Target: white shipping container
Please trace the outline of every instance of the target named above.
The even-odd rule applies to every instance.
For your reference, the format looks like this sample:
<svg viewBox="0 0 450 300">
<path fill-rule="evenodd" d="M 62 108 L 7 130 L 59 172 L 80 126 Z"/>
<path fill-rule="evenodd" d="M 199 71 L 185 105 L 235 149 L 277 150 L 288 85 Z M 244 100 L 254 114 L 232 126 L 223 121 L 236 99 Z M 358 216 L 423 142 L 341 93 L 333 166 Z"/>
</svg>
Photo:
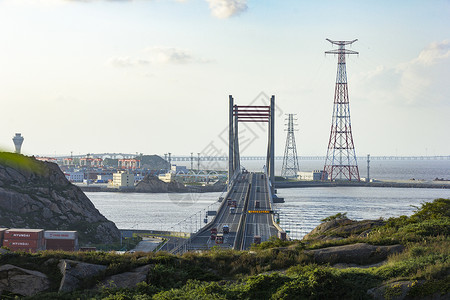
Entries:
<svg viewBox="0 0 450 300">
<path fill-rule="evenodd" d="M 45 231 L 44 234 L 44 238 L 47 239 L 65 239 L 74 240 L 78 238 L 78 236 L 77 231 Z"/>
</svg>

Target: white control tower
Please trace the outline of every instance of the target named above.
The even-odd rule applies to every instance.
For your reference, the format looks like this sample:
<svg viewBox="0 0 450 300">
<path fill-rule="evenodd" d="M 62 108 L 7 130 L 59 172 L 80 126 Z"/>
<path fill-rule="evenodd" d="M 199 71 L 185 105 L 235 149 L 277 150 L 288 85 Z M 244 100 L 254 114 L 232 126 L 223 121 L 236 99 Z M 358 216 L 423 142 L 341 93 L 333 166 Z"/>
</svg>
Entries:
<svg viewBox="0 0 450 300">
<path fill-rule="evenodd" d="M 21 133 L 16 133 L 12 140 L 13 140 L 15 147 L 15 153 L 21 154 L 21 147 L 24 140 L 24 139 L 21 135 Z"/>
</svg>

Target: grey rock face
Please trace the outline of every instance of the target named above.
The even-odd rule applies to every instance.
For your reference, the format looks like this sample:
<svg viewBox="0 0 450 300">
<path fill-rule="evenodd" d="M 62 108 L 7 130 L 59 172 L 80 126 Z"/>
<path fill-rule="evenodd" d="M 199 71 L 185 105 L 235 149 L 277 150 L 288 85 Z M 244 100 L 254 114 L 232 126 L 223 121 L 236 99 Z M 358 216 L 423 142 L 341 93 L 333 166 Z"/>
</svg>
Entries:
<svg viewBox="0 0 450 300">
<path fill-rule="evenodd" d="M 47 276 L 41 272 L 24 269 L 10 264 L 5 264 L 7 265 L 0 266 L 0 296 L 4 290 L 5 291 L 24 296 L 32 296 L 43 291 L 47 290 L 50 286 L 50 282 Z"/>
<path fill-rule="evenodd" d="M 188 190 L 184 185 L 177 182 L 166 183 L 154 176 L 148 175 L 135 186 L 135 191 L 140 192 L 164 193 L 169 192 L 185 192 Z"/>
<path fill-rule="evenodd" d="M 105 218 L 95 207 L 86 195 L 76 186 L 70 183 L 56 164 L 38 161 L 32 158 L 19 156 L 34 166 L 33 168 L 26 168 L 4 161 L 0 161 L 0 227 L 42 228 L 49 230 L 78 230 L 80 243 L 110 243 L 120 239 L 120 233 L 115 224 Z"/>
<path fill-rule="evenodd" d="M 148 273 L 152 266 L 150 265 L 144 265 L 146 266 L 139 267 L 129 272 L 126 272 L 119 274 L 114 275 L 106 278 L 100 283 L 99 283 L 98 287 L 117 288 L 134 288 L 138 283 L 147 281 L 147 277 Z"/>
<path fill-rule="evenodd" d="M 305 252 L 313 255 L 315 262 L 320 263 L 328 263 L 332 264 L 341 263 L 346 263 L 364 265 L 379 262 L 385 260 L 389 255 L 403 251 L 404 247 L 402 245 L 382 246 L 376 246 L 363 243 L 356 243 L 358 244 L 345 245 L 305 251 Z"/>
<path fill-rule="evenodd" d="M 83 281 L 99 274 L 107 268 L 106 266 L 102 265 L 91 264 L 87 263 L 69 260 L 61 260 L 58 266 L 63 276 L 60 285 L 59 292 L 68 292 L 73 291 L 80 288 L 80 286 Z"/>
</svg>

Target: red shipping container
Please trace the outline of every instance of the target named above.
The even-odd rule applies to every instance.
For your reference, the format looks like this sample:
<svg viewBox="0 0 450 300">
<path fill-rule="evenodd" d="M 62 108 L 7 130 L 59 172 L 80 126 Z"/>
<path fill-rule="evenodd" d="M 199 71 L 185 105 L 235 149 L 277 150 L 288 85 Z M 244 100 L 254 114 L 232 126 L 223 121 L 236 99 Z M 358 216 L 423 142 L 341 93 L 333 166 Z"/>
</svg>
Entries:
<svg viewBox="0 0 450 300">
<path fill-rule="evenodd" d="M 0 243 L 1 243 L 3 239 L 4 233 L 8 228 L 0 228 Z"/>
<path fill-rule="evenodd" d="M 10 247 L 23 247 L 40 248 L 41 246 L 38 240 L 27 240 L 9 239 L 4 239 L 3 244 L 3 246 Z"/>
<path fill-rule="evenodd" d="M 73 251 L 77 250 L 75 240 L 61 239 L 47 239 L 46 242 L 46 250 L 58 250 L 69 251 Z"/>
<path fill-rule="evenodd" d="M 35 240 L 42 239 L 43 237 L 44 230 L 42 229 L 9 229 L 4 232 L 4 239 L 10 239 L 31 240 Z"/>
</svg>

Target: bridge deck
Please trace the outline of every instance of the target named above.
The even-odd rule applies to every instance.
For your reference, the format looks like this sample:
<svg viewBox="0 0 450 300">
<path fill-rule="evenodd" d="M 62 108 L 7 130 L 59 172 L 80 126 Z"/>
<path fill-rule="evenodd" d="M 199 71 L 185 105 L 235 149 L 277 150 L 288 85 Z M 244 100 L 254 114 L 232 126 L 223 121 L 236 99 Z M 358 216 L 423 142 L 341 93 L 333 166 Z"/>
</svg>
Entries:
<svg viewBox="0 0 450 300">
<path fill-rule="evenodd" d="M 266 241 L 273 235 L 277 235 L 277 230 L 273 224 L 273 220 L 272 215 L 265 213 L 248 213 L 248 211 L 259 210 L 271 211 L 271 206 L 269 193 L 266 182 L 266 175 L 262 173 L 245 173 L 238 176 L 232 188 L 228 193 L 214 221 L 205 227 L 187 242 L 185 250 L 202 250 L 211 248 L 215 246 L 222 248 L 234 248 L 237 244 L 239 249 L 248 249 L 252 243 L 255 235 L 261 236 L 261 241 Z M 217 228 L 218 233 L 223 233 L 223 225 L 229 225 L 229 233 L 223 235 L 223 244 L 216 244 L 215 240 L 211 238 L 211 228 Z M 236 201 L 237 206 L 233 214 L 227 200 Z M 237 236 L 239 240 L 236 241 Z"/>
</svg>

